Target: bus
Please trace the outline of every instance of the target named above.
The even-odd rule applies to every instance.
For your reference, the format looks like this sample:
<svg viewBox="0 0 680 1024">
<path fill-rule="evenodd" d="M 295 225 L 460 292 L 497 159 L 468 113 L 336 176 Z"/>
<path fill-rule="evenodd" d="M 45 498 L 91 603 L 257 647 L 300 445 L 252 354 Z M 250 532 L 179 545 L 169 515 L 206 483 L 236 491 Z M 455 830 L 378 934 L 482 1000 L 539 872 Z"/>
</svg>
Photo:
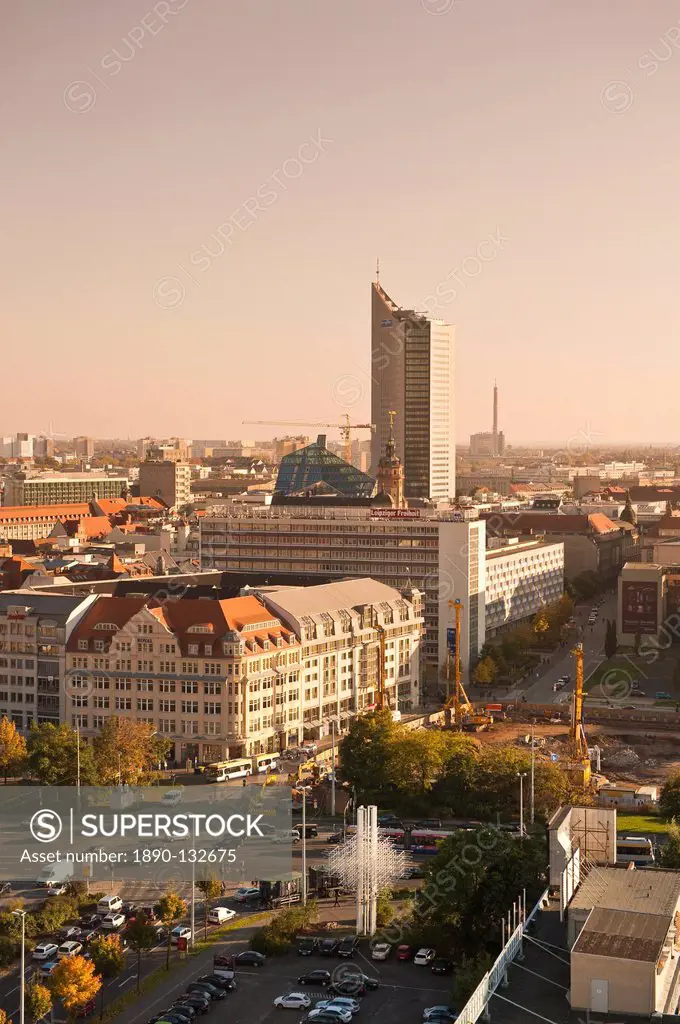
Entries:
<svg viewBox="0 0 680 1024">
<path fill-rule="evenodd" d="M 442 830 L 420 830 L 411 832 L 410 841 L 410 848 L 412 853 L 431 855 L 438 853 L 440 844 L 454 833 L 450 831 Z"/>
<path fill-rule="evenodd" d="M 243 758 L 209 764 L 206 768 L 205 773 L 205 777 L 208 782 L 220 782 L 248 776 L 252 774 L 253 769 L 252 758 Z"/>
<path fill-rule="evenodd" d="M 280 756 L 279 753 L 268 753 L 254 756 L 252 760 L 255 773 L 263 773 L 277 768 Z"/>
<path fill-rule="evenodd" d="M 617 838 L 617 863 L 623 864 L 632 863 L 638 866 L 643 866 L 654 864 L 655 858 L 653 845 L 650 839 L 642 837 L 627 836 L 625 837 Z"/>
</svg>

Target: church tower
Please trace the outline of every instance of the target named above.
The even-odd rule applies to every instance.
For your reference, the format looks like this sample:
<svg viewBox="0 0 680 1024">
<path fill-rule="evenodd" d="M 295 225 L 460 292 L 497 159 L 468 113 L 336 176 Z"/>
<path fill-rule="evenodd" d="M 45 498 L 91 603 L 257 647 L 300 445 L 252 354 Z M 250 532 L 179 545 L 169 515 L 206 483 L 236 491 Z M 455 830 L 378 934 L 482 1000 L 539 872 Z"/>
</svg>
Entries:
<svg viewBox="0 0 680 1024">
<path fill-rule="evenodd" d="M 389 437 L 385 446 L 385 452 L 379 460 L 377 471 L 377 492 L 386 494 L 391 499 L 392 507 L 399 509 L 407 507 L 404 497 L 404 471 L 401 459 L 396 454 L 396 446 L 394 438 L 394 419 L 397 414 L 393 411 L 389 411 L 390 427 Z"/>
</svg>

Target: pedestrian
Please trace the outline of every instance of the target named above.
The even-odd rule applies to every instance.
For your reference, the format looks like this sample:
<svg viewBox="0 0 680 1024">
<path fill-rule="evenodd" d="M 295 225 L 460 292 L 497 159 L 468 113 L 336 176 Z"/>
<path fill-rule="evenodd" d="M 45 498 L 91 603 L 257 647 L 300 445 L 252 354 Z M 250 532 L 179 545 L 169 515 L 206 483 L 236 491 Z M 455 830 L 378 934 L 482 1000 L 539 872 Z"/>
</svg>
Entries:
<svg viewBox="0 0 680 1024">
<path fill-rule="evenodd" d="M 338 906 L 339 904 L 339 889 L 336 888 L 335 893 L 334 906 Z"/>
<path fill-rule="evenodd" d="M 246 787 L 247 783 L 247 781 L 245 777 L 244 777 L 242 781 L 242 786 L 245 787 Z"/>
</svg>

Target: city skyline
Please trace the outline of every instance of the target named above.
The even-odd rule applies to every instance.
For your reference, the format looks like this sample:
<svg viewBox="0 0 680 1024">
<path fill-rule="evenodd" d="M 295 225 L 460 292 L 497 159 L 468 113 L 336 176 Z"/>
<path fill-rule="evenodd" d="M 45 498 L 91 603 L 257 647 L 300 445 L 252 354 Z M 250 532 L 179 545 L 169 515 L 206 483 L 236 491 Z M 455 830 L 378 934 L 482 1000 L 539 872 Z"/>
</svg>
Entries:
<svg viewBox="0 0 680 1024">
<path fill-rule="evenodd" d="M 18 376 L 27 353 L 43 371 L 27 389 L 5 395 L 2 431 L 45 430 L 52 419 L 63 434 L 131 434 L 241 435 L 240 423 L 257 410 L 329 420 L 346 408 L 363 420 L 370 411 L 370 319 L 365 287 L 380 253 L 385 288 L 405 304 L 456 325 L 457 342 L 456 436 L 485 429 L 489 375 L 503 385 L 503 426 L 513 442 L 565 443 L 589 422 L 605 444 L 631 436 L 628 406 L 645 386 L 658 397 L 634 410 L 638 441 L 672 441 L 675 431 L 672 392 L 657 376 L 660 360 L 673 377 L 673 341 L 680 324 L 674 305 L 672 205 L 679 152 L 668 133 L 680 71 L 673 35 L 679 13 L 670 2 L 621 1 L 612 20 L 610 7 L 580 0 L 564 11 L 535 0 L 442 3 L 384 0 L 329 10 L 307 2 L 268 12 L 175 0 L 165 21 L 139 0 L 125 0 L 111 8 L 74 2 L 56 18 L 45 3 L 43 19 L 17 8 L 7 21 L 9 73 L 19 81 L 30 56 L 31 81 L 0 114 L 6 146 L 2 208 L 9 257 L 4 265 L 6 376 Z M 117 387 L 114 402 L 102 400 L 101 370 L 107 362 L 118 365 L 153 384 L 154 410 L 140 409 L 135 388 Z M 48 370 L 54 350 L 70 361 L 68 401 L 55 394 Z M 395 75 L 395 54 L 415 48 L 427 59 Z M 257 54 L 237 46 L 224 62 L 224 47 L 233 38 L 258 39 Z M 257 375 L 258 403 L 233 381 Z M 602 381 L 618 401 L 603 401 Z M 326 60 L 330 39 L 338 60 Z"/>
</svg>

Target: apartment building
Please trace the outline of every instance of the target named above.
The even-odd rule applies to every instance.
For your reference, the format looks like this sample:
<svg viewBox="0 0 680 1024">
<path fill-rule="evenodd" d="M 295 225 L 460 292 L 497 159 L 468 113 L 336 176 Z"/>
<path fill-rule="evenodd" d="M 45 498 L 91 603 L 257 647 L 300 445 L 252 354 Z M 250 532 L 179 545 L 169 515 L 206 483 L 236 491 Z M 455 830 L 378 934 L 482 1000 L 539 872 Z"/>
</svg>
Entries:
<svg viewBox="0 0 680 1024">
<path fill-rule="evenodd" d="M 332 717 L 341 730 L 351 717 L 377 705 L 379 673 L 383 665 L 387 701 L 394 707 L 417 700 L 419 689 L 420 593 L 413 591 L 410 599 L 373 580 L 356 580 L 350 583 L 308 588 L 268 588 L 228 600 L 177 600 L 151 604 L 146 597 L 98 596 L 67 640 L 64 719 L 87 736 L 94 736 L 110 715 L 145 721 L 173 741 L 176 760 L 205 762 L 272 752 L 327 733 Z"/>
<path fill-rule="evenodd" d="M 128 487 L 128 480 L 126 475 L 108 475 L 102 472 L 44 473 L 37 471 L 23 473 L 6 478 L 2 505 L 51 505 L 89 502 L 95 496 L 99 498 L 113 498 L 123 496 Z"/>
<path fill-rule="evenodd" d="M 65 691 L 68 687 L 65 663 L 66 640 L 79 619 L 96 599 L 94 595 L 83 596 L 49 595 L 26 591 L 0 594 L 0 717 L 8 717 L 20 730 L 27 731 L 33 722 L 58 724 L 63 718 Z"/>
<path fill-rule="evenodd" d="M 240 571 L 246 583 L 250 574 L 273 573 L 278 581 L 302 575 L 323 580 L 369 577 L 400 590 L 412 584 L 424 593 L 424 657 L 432 672 L 446 660 L 447 631 L 454 618 L 449 602 L 458 599 L 462 602 L 460 652 L 464 672 L 476 658 L 485 638 L 486 543 L 484 522 L 476 518 L 476 511 L 427 513 L 423 510 L 360 507 L 316 508 L 301 505 L 233 510 L 203 517 L 200 522 L 200 568 Z"/>
<path fill-rule="evenodd" d="M 76 457 L 87 460 L 91 459 L 94 455 L 95 447 L 93 438 L 86 436 L 80 436 L 73 438 L 74 450 Z"/>
<path fill-rule="evenodd" d="M 490 549 L 486 553 L 486 606 L 485 610 L 487 638 L 512 627 L 531 618 L 545 605 L 558 600 L 564 594 L 564 544 L 560 542 L 543 542 L 539 540 L 522 540 L 511 538 L 504 542 L 492 540 Z"/>
<path fill-rule="evenodd" d="M 72 503 L 74 504 L 39 506 L 0 506 L 0 540 L 33 540 L 47 537 L 57 523 L 76 522 L 91 515 L 90 506 L 86 503 Z"/>
<path fill-rule="evenodd" d="M 148 460 L 140 464 L 139 475 L 139 483 L 140 493 L 162 499 L 169 508 L 177 508 L 189 504 L 191 500 L 191 469 L 190 465 L 174 461 L 161 459 L 153 461 Z"/>
</svg>

